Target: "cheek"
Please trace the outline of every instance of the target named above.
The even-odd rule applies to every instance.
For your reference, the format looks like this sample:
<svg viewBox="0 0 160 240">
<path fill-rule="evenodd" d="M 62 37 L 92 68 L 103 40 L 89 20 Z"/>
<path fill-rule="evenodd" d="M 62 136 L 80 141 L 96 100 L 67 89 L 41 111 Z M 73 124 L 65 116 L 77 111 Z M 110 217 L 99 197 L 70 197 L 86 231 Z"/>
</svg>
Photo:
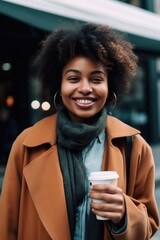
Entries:
<svg viewBox="0 0 160 240">
<path fill-rule="evenodd" d="M 108 87 L 104 86 L 104 87 L 101 91 L 101 95 L 104 100 L 106 101 L 108 97 Z"/>
<path fill-rule="evenodd" d="M 63 104 L 65 101 L 66 97 L 65 90 L 64 92 L 62 88 L 61 90 L 61 97 Z"/>
<path fill-rule="evenodd" d="M 61 97 L 64 98 L 64 97 L 67 93 L 68 89 L 67 91 L 68 88 L 66 84 L 64 84 L 66 83 L 62 81 L 61 88 Z"/>
<path fill-rule="evenodd" d="M 69 98 L 70 96 L 71 89 L 68 84 L 63 84 L 62 82 L 61 89 L 61 98 L 64 105 L 65 105 L 65 104 Z"/>
</svg>

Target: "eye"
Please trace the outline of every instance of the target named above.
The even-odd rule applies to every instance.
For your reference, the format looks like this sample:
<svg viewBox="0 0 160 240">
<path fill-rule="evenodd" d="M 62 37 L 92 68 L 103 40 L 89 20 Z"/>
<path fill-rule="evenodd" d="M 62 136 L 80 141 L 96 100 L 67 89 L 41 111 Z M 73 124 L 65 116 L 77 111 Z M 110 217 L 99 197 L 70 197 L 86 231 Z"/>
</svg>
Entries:
<svg viewBox="0 0 160 240">
<path fill-rule="evenodd" d="M 99 83 L 103 82 L 103 78 L 101 77 L 96 76 L 92 77 L 91 81 L 98 84 Z"/>
<path fill-rule="evenodd" d="M 79 81 L 79 77 L 75 76 L 70 76 L 67 78 L 69 82 L 74 82 L 72 83 Z"/>
</svg>

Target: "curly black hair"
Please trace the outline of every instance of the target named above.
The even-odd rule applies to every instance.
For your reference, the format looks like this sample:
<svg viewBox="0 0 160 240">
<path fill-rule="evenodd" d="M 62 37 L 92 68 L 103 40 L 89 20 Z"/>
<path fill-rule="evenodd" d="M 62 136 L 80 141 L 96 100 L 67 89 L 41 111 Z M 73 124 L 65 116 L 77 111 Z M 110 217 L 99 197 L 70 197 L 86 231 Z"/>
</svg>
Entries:
<svg viewBox="0 0 160 240">
<path fill-rule="evenodd" d="M 123 35 L 121 35 L 117 32 L 106 25 L 96 24 L 91 23 L 87 23 L 73 29 L 70 28 L 58 29 L 49 34 L 49 35 L 42 43 L 41 48 L 35 60 L 35 64 L 39 78 L 42 80 L 43 87 L 49 89 L 52 96 L 61 88 L 62 72 L 63 68 L 68 62 L 72 58 L 79 55 L 83 55 L 89 58 L 95 62 L 103 65 L 107 69 L 108 73 L 108 81 L 109 95 L 107 101 L 111 102 L 112 100 L 110 93 L 113 92 L 117 95 L 118 99 L 122 94 L 127 93 L 130 88 L 131 84 L 131 78 L 135 75 L 137 67 L 137 57 L 133 51 L 133 47 L 131 43 L 125 40 Z"/>
</svg>

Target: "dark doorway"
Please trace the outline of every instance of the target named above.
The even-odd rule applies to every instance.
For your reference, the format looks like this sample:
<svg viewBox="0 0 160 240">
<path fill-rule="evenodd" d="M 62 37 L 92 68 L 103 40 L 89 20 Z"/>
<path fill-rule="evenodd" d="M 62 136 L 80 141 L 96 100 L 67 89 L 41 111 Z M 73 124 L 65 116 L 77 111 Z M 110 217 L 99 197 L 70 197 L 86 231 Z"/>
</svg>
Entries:
<svg viewBox="0 0 160 240">
<path fill-rule="evenodd" d="M 30 67 L 31 67 L 33 58 L 38 48 L 38 44 L 46 33 L 40 30 L 34 28 L 21 22 L 15 20 L 6 16 L 0 15 L 0 165 L 6 165 L 10 149 L 13 142 L 16 137 L 22 130 L 30 125 L 30 114 L 28 100 L 29 96 L 28 77 Z"/>
</svg>

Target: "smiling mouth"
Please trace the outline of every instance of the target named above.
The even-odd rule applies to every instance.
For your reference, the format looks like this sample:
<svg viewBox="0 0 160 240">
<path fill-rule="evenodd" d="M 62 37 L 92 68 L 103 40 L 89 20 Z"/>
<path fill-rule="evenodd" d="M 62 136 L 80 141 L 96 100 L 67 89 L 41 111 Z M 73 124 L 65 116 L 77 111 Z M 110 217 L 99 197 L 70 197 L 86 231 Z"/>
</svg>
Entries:
<svg viewBox="0 0 160 240">
<path fill-rule="evenodd" d="M 89 104 L 95 102 L 93 100 L 85 99 L 77 99 L 76 101 L 82 104 Z"/>
<path fill-rule="evenodd" d="M 81 106 L 89 106 L 93 104 L 96 100 L 97 99 L 85 99 L 81 98 L 83 99 L 74 99 L 77 104 Z"/>
</svg>

